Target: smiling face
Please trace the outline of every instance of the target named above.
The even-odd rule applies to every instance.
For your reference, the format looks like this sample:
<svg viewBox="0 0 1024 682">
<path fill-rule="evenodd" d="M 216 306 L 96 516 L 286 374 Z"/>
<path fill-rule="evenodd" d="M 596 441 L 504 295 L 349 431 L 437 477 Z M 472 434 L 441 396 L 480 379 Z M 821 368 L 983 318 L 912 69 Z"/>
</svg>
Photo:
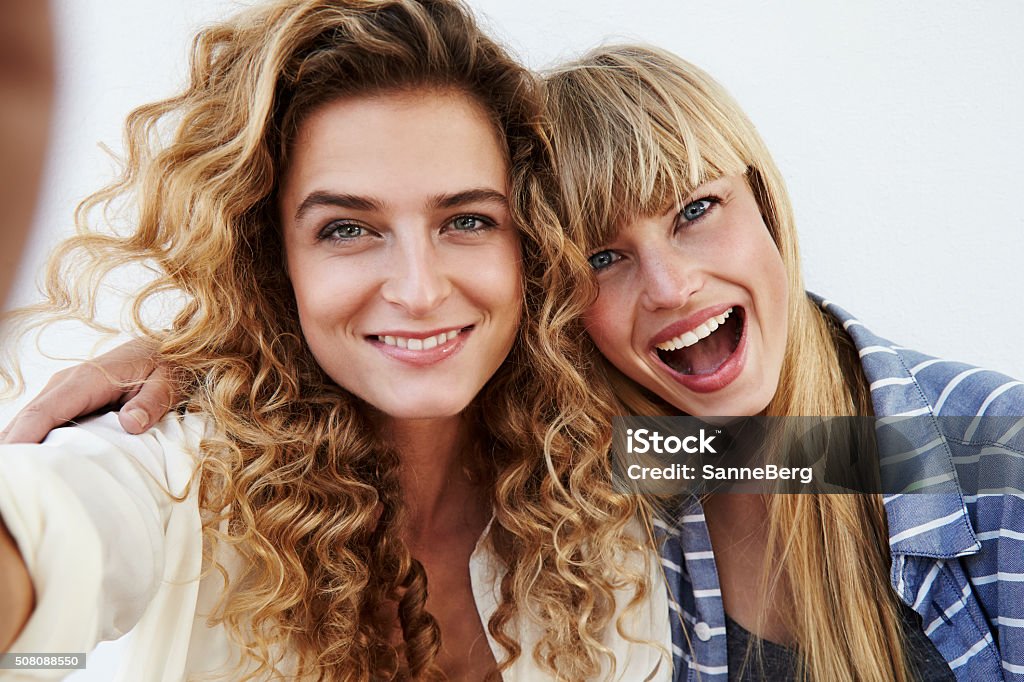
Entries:
<svg viewBox="0 0 1024 682">
<path fill-rule="evenodd" d="M 443 418 L 462 412 L 507 357 L 519 327 L 522 298 L 519 239 L 508 208 L 508 164 L 498 136 L 484 109 L 465 94 L 427 90 L 340 99 L 319 108 L 305 119 L 293 144 L 279 203 L 288 274 L 294 289 L 303 336 L 320 366 L 338 384 L 387 415 L 403 419 Z"/>
<path fill-rule="evenodd" d="M 599 296 L 585 316 L 586 327 L 602 354 L 620 371 L 683 412 L 696 416 L 746 416 L 761 413 L 775 394 L 783 361 L 787 331 L 787 277 L 781 256 L 761 216 L 759 206 L 744 177 L 728 176 L 700 185 L 681 206 L 674 205 L 660 215 L 636 218 L 621 227 L 614 239 L 589 256 L 600 286 Z"/>
</svg>

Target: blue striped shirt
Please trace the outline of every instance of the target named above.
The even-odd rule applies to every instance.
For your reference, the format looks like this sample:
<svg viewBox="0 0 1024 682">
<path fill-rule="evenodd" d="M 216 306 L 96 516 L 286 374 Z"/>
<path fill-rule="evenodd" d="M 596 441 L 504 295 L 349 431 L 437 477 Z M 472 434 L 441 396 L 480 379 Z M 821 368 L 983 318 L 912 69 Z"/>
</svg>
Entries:
<svg viewBox="0 0 1024 682">
<path fill-rule="evenodd" d="M 935 475 L 936 494 L 885 495 L 891 555 L 891 583 L 899 598 L 921 615 L 923 629 L 960 681 L 1024 681 L 1024 494 L 962 494 L 956 475 L 984 456 L 999 470 L 1019 472 L 1024 464 L 1024 384 L 998 373 L 930 357 L 893 344 L 873 333 L 834 303 L 815 298 L 846 330 L 859 352 L 877 417 L 910 416 L 1021 416 L 1010 429 L 992 434 L 981 419 L 923 419 L 913 445 Z M 663 539 L 662 562 L 669 582 L 675 680 L 724 680 L 728 675 L 724 608 L 707 525 L 699 502 L 691 498 L 684 501 L 672 526 L 659 525 Z M 889 455 L 880 436 L 879 455 L 882 462 Z M 955 470 L 954 463 L 968 465 Z"/>
</svg>

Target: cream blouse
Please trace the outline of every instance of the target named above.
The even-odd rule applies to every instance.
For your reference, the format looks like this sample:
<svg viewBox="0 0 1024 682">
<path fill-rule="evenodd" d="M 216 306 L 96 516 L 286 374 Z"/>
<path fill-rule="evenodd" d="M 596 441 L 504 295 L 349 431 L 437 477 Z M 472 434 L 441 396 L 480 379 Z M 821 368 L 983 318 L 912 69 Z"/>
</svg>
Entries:
<svg viewBox="0 0 1024 682">
<path fill-rule="evenodd" d="M 203 572 L 201 524 L 194 485 L 179 503 L 168 494 L 184 495 L 195 466 L 194 454 L 207 426 L 202 417 L 170 415 L 141 437 L 124 434 L 113 415 L 105 415 L 74 427 L 55 430 L 42 445 L 0 445 L 0 513 L 18 544 L 36 589 L 36 609 L 11 652 L 88 652 L 100 641 L 115 639 L 133 629 L 118 679 L 151 682 L 227 678 L 243 655 L 221 625 L 208 626 L 206 616 L 213 610 L 224 584 L 216 571 Z M 659 562 L 652 557 L 652 595 L 625 618 L 625 628 L 640 644 L 613 635 L 605 643 L 616 656 L 615 680 L 671 680 L 671 647 L 667 593 Z M 497 608 L 502 566 L 493 553 L 486 529 L 469 560 L 472 587 L 480 619 L 485 624 Z M 541 634 L 541 628 L 528 620 L 517 625 L 524 653 L 502 677 L 508 682 L 550 679 L 536 668 L 530 653 Z M 0 671 L 0 680 L 58 679 L 70 671 Z M 498 661 L 504 652 L 492 638 L 490 644 Z M 616 600 L 622 610 L 629 595 L 621 593 Z M 230 556 L 218 558 L 231 570 Z"/>
</svg>

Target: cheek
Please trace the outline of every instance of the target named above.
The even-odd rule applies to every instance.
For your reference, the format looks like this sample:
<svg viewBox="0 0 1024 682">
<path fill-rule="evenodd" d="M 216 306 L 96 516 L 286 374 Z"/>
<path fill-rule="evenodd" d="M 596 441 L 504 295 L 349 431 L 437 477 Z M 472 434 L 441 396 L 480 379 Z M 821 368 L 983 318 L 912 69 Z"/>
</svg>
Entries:
<svg viewBox="0 0 1024 682">
<path fill-rule="evenodd" d="M 729 274 L 729 278 L 742 283 L 756 296 L 784 303 L 788 296 L 788 279 L 780 253 L 763 221 L 758 218 L 741 222 L 727 231 L 728 237 L 706 256 L 717 264 L 712 270 Z"/>
<path fill-rule="evenodd" d="M 506 302 L 507 308 L 511 309 L 517 320 L 522 311 L 523 287 L 524 275 L 519 258 L 515 258 L 496 270 L 492 280 L 491 287 L 498 299 Z"/>
<path fill-rule="evenodd" d="M 768 272 L 766 274 L 766 278 L 772 297 L 778 304 L 781 310 L 786 310 L 788 306 L 789 280 L 781 255 L 777 251 L 773 251 L 774 258 L 766 259 Z"/>
<path fill-rule="evenodd" d="M 517 261 L 512 268 L 508 268 L 503 275 L 501 285 L 495 288 L 500 303 L 495 306 L 493 314 L 497 319 L 499 329 L 504 333 L 504 343 L 501 352 L 502 359 L 508 355 L 524 322 L 523 281 L 523 272 Z"/>
<path fill-rule="evenodd" d="M 774 337 L 772 340 L 782 353 L 786 345 L 788 333 L 789 299 L 789 279 L 780 254 L 774 250 L 774 258 L 767 260 L 768 271 L 765 276 L 767 283 L 766 288 L 772 304 L 771 314 L 773 318 L 769 323 Z"/>
<path fill-rule="evenodd" d="M 350 268 L 332 267 L 328 264 L 304 264 L 297 267 L 291 263 L 291 282 L 302 331 L 310 345 L 314 345 L 318 335 L 343 325 L 355 317 L 366 294 L 357 284 L 363 279 L 354 276 Z"/>
<path fill-rule="evenodd" d="M 788 310 L 789 284 L 787 272 L 780 253 L 766 228 L 757 239 L 751 239 L 748 248 L 748 252 L 744 260 L 748 267 L 748 285 L 756 302 L 765 345 L 776 353 L 782 353 L 786 343 L 788 323 Z"/>
<path fill-rule="evenodd" d="M 513 267 L 502 273 L 501 281 L 495 281 L 491 287 L 490 303 L 488 307 L 503 340 L 502 356 L 507 355 L 516 339 L 519 330 L 523 322 L 523 294 L 522 273 L 519 267 Z"/>
<path fill-rule="evenodd" d="M 753 244 L 748 259 L 752 273 L 756 273 L 755 292 L 772 304 L 773 313 L 777 314 L 781 309 L 783 320 L 772 320 L 774 327 L 780 322 L 784 327 L 788 297 L 788 278 L 782 257 L 766 228 L 760 238 Z"/>
<path fill-rule="evenodd" d="M 614 293 L 605 289 L 601 290 L 596 301 L 586 312 L 583 319 L 585 329 L 602 354 L 611 359 L 621 356 L 630 346 L 630 325 L 624 304 Z"/>
<path fill-rule="evenodd" d="M 523 305 L 523 273 L 518 239 L 511 238 L 485 251 L 459 255 L 458 271 L 470 274 L 461 278 L 463 291 L 476 300 L 479 307 L 489 311 L 495 322 L 513 338 L 520 325 Z"/>
</svg>

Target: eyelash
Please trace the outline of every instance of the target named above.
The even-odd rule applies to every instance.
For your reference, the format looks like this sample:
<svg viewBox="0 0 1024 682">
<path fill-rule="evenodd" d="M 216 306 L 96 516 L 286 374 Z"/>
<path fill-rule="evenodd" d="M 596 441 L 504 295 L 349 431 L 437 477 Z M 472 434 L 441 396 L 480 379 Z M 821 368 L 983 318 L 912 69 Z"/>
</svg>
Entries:
<svg viewBox="0 0 1024 682">
<path fill-rule="evenodd" d="M 454 217 L 445 223 L 445 227 L 451 226 L 457 221 L 465 219 L 472 219 L 478 221 L 481 225 L 473 229 L 463 230 L 452 228 L 456 233 L 479 233 L 487 231 L 496 227 L 497 223 L 493 220 L 484 216 L 476 214 L 463 214 Z"/>
<path fill-rule="evenodd" d="M 317 241 L 331 240 L 337 242 L 351 242 L 365 235 L 370 229 L 356 223 L 340 221 L 335 221 L 324 227 L 317 235 Z M 480 233 L 497 227 L 497 223 L 493 220 L 484 216 L 475 214 L 457 215 L 446 222 L 442 231 L 451 231 L 462 234 Z M 473 229 L 458 229 L 453 226 L 455 222 L 463 219 L 472 219 L 481 224 Z M 346 237 L 335 236 L 338 230 L 350 227 L 358 228 L 361 232 L 357 235 Z"/>
<path fill-rule="evenodd" d="M 682 227 L 686 225 L 691 225 L 701 221 L 721 203 L 721 199 L 713 195 L 707 195 L 688 202 L 683 206 L 677 214 L 677 227 Z M 709 206 L 704 211 L 701 215 L 689 220 L 684 217 L 684 213 L 689 206 L 702 202 L 708 202 Z"/>
<path fill-rule="evenodd" d="M 676 216 L 676 230 L 681 229 L 699 222 L 703 219 L 721 203 L 721 198 L 713 195 L 707 195 L 688 202 L 680 209 Z M 591 254 L 586 258 L 595 272 L 599 272 L 608 268 L 614 265 L 622 259 L 621 255 L 617 253 L 612 249 L 602 249 Z M 704 211 L 701 215 L 689 220 L 684 217 L 684 213 L 687 207 L 700 202 L 708 202 L 709 206 Z M 592 259 L 597 256 L 606 253 L 610 254 L 615 257 L 612 261 L 600 268 L 594 266 Z"/>
<path fill-rule="evenodd" d="M 328 224 L 317 234 L 317 241 L 349 242 L 354 241 L 360 237 L 364 236 L 367 229 L 361 225 L 350 222 L 336 221 Z M 358 228 L 362 231 L 359 235 L 347 237 L 340 237 L 335 234 L 339 229 L 347 228 L 350 227 Z"/>
</svg>

